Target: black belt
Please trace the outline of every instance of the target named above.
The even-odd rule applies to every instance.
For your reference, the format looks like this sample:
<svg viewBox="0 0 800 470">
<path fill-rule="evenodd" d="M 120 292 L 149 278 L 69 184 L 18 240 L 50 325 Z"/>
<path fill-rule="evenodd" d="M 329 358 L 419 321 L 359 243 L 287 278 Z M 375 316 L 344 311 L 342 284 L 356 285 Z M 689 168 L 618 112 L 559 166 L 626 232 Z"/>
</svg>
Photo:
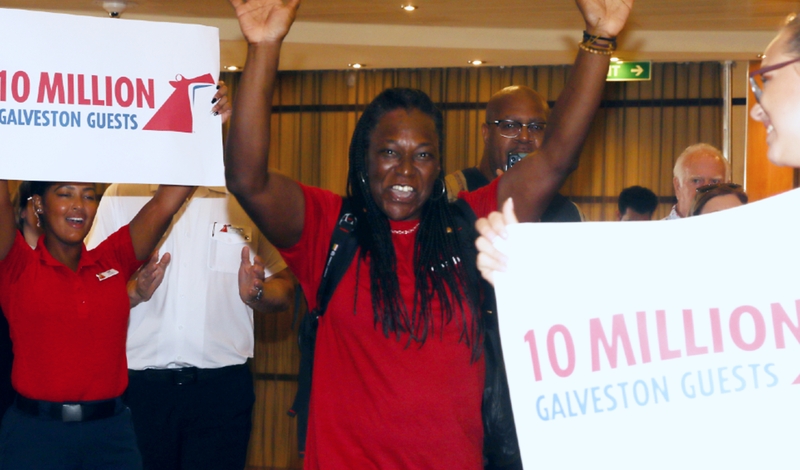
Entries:
<svg viewBox="0 0 800 470">
<path fill-rule="evenodd" d="M 206 369 L 194 367 L 189 367 L 170 369 L 158 369 L 130 370 L 128 372 L 131 379 L 143 380 L 156 382 L 169 383 L 175 385 L 188 385 L 204 381 L 218 379 L 247 367 L 246 363 L 242 364 L 210 369 Z"/>
<path fill-rule="evenodd" d="M 32 416 L 48 418 L 56 421 L 69 422 L 80 422 L 97 420 L 111 417 L 122 411 L 125 407 L 120 398 L 93 402 L 63 403 L 59 403 L 29 399 L 21 395 L 17 395 L 15 402 L 16 407 L 24 413 Z"/>
</svg>

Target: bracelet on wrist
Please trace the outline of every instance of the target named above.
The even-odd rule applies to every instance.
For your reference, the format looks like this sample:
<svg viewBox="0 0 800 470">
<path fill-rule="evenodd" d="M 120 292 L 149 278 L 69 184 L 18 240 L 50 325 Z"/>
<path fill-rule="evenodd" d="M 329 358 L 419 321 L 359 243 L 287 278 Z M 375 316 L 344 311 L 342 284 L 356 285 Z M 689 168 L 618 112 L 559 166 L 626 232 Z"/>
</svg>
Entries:
<svg viewBox="0 0 800 470">
<path fill-rule="evenodd" d="M 594 54 L 611 56 L 616 48 L 612 47 L 601 47 L 591 43 L 581 42 L 579 44 L 579 48 L 587 52 Z"/>
</svg>

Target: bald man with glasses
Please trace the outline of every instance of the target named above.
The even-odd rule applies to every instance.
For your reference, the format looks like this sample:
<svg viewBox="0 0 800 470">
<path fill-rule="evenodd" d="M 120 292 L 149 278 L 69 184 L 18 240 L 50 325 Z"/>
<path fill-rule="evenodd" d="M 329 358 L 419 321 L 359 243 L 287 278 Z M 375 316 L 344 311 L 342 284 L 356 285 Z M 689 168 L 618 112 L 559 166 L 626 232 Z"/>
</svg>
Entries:
<svg viewBox="0 0 800 470">
<path fill-rule="evenodd" d="M 451 202 L 455 200 L 460 191 L 472 191 L 488 184 L 495 178 L 512 167 L 516 162 L 539 149 L 544 137 L 550 110 L 546 101 L 537 91 L 524 86 L 510 86 L 501 90 L 491 97 L 487 105 L 485 122 L 481 126 L 481 131 L 484 142 L 484 151 L 479 165 L 452 173 L 445 178 L 448 197 Z M 557 193 L 540 220 L 544 222 L 582 222 L 584 218 L 579 208 L 565 197 Z"/>
</svg>

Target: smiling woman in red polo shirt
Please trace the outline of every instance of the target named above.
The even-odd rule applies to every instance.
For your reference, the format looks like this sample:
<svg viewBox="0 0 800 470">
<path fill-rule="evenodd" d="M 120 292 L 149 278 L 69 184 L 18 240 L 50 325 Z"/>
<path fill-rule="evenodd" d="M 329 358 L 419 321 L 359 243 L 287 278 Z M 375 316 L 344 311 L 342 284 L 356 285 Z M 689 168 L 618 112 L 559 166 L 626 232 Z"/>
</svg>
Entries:
<svg viewBox="0 0 800 470">
<path fill-rule="evenodd" d="M 9 322 L 15 357 L 11 380 L 19 396 L 4 417 L 0 431 L 0 460 L 3 468 L 142 468 L 128 409 L 119 398 L 127 386 L 125 344 L 129 307 L 126 283 L 135 270 L 146 261 L 177 211 L 194 188 L 179 186 L 163 186 L 133 220 L 92 251 L 87 251 L 83 243 L 97 212 L 98 197 L 94 184 L 38 182 L 32 184 L 34 209 L 44 233 L 33 251 L 16 228 L 6 180 L 0 180 L 0 305 Z"/>
</svg>

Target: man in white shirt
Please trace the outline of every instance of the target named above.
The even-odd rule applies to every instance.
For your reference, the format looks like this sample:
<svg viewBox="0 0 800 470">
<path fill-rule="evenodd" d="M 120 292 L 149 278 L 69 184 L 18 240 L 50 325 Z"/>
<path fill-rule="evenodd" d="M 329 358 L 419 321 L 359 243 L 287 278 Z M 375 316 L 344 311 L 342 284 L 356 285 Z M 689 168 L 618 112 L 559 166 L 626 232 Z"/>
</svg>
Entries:
<svg viewBox="0 0 800 470">
<path fill-rule="evenodd" d="M 677 203 L 672 209 L 670 213 L 664 220 L 672 220 L 687 217 L 698 188 L 710 184 L 728 182 L 728 162 L 717 148 L 705 143 L 690 145 L 681 154 L 676 161 L 673 172 L 673 182 Z"/>
<path fill-rule="evenodd" d="M 254 353 L 253 309 L 267 312 L 287 309 L 293 300 L 294 286 L 291 276 L 279 254 L 260 233 L 235 200 L 224 188 L 199 187 L 175 217 L 159 247 L 160 253 L 170 253 L 172 257 L 162 261 L 164 280 L 151 299 L 132 308 L 127 339 L 127 352 L 130 382 L 125 398 L 131 410 L 145 469 L 241 469 L 245 467 L 254 398 L 252 375 L 246 362 Z M 92 248 L 131 220 L 132 216 L 151 198 L 155 185 L 114 185 L 108 188 L 101 201 L 87 245 Z M 244 246 L 258 258 L 243 253 Z"/>
</svg>

